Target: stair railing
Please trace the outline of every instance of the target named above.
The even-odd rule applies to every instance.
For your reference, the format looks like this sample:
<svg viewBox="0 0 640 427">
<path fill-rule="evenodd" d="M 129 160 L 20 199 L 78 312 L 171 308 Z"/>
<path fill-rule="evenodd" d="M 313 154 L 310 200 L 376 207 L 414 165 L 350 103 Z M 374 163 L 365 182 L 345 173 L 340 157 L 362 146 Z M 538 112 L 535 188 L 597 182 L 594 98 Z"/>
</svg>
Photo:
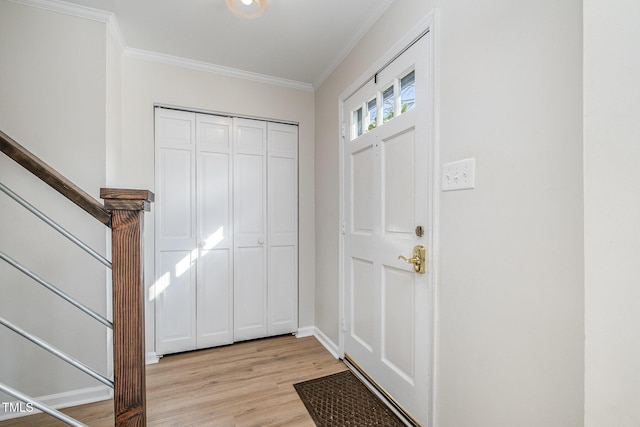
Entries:
<svg viewBox="0 0 640 427">
<path fill-rule="evenodd" d="M 113 389 L 115 427 L 146 426 L 145 344 L 144 331 L 144 281 L 143 258 L 143 217 L 155 197 L 150 191 L 106 188 L 100 189 L 100 196 L 104 201 L 103 205 L 0 130 L 0 150 L 12 159 L 80 207 L 111 230 L 111 262 L 67 231 L 6 186 L 0 183 L 0 190 L 107 267 L 112 269 L 112 322 L 84 305 L 51 283 L 40 277 L 0 250 L 0 258 L 44 287 L 113 331 L 113 380 L 105 377 L 93 369 L 0 316 L 0 324 L 25 338 Z M 1 391 L 50 415 L 72 426 L 85 426 L 78 421 L 5 384 L 0 383 Z"/>
</svg>

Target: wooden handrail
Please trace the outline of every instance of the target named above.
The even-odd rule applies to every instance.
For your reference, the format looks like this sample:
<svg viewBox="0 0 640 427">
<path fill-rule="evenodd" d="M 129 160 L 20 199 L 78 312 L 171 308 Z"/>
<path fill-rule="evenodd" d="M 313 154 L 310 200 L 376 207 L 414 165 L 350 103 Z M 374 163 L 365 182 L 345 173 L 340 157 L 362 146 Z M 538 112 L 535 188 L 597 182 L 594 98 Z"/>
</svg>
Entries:
<svg viewBox="0 0 640 427">
<path fill-rule="evenodd" d="M 110 227 L 111 225 L 111 215 L 107 209 L 100 203 L 50 166 L 0 130 L 0 150 L 19 164 L 56 190 L 88 213 L 102 223 Z"/>
</svg>

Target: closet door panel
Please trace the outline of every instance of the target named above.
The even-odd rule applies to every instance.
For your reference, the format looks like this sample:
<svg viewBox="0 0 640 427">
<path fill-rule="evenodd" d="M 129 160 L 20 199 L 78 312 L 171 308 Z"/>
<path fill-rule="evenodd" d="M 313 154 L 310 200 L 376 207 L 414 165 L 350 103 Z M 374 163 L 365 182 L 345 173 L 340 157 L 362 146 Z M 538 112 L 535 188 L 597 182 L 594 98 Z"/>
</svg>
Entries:
<svg viewBox="0 0 640 427">
<path fill-rule="evenodd" d="M 160 255 L 158 265 L 161 275 L 154 285 L 154 294 L 158 313 L 157 330 L 157 354 L 163 354 L 189 350 L 195 348 L 196 342 L 196 327 L 195 318 L 196 310 L 195 287 L 195 273 L 191 268 L 193 261 L 191 251 L 163 251 Z"/>
<path fill-rule="evenodd" d="M 196 245 L 195 170 L 195 114 L 169 110 L 156 109 L 156 204 L 155 208 L 156 252 L 156 281 L 150 289 L 149 295 L 156 303 L 156 353 L 163 354 L 193 349 L 196 341 L 196 299 L 195 295 L 196 277 L 195 265 L 197 256 Z"/>
<path fill-rule="evenodd" d="M 179 111 L 156 109 L 156 181 L 157 185 L 156 212 L 156 238 L 161 250 L 192 249 L 195 245 L 196 220 L 195 201 L 195 125 L 194 114 Z"/>
<path fill-rule="evenodd" d="M 269 276 L 268 285 L 269 296 L 268 303 L 268 335 L 276 335 L 296 331 L 298 327 L 298 165 L 297 157 L 298 131 L 297 126 L 273 123 L 268 123 L 268 272 Z"/>
<path fill-rule="evenodd" d="M 231 119 L 224 117 L 197 114 L 197 214 L 198 243 L 197 309 L 197 348 L 202 348 L 233 343 L 233 285 L 232 228 L 231 141 L 232 125 Z"/>
<path fill-rule="evenodd" d="M 268 273 L 269 277 L 268 314 L 269 320 L 268 335 L 276 335 L 294 332 L 297 328 L 297 310 L 298 284 L 297 277 L 298 273 L 297 262 L 297 250 L 295 246 L 271 246 L 269 254 L 269 262 Z"/>
<path fill-rule="evenodd" d="M 204 348 L 221 345 L 233 343 L 233 298 L 231 250 L 227 249 L 217 249 L 213 250 L 201 249 L 199 259 L 198 271 L 197 298 L 197 348 Z"/>
<path fill-rule="evenodd" d="M 265 227 L 264 184 L 264 156 L 247 154 L 236 154 L 236 163 L 235 195 L 236 203 L 235 215 L 236 229 L 236 237 L 239 239 L 238 244 L 242 246 L 252 246 L 258 243 L 258 238 L 264 238 L 265 234 Z"/>
<path fill-rule="evenodd" d="M 162 195 L 160 210 L 159 236 L 163 244 L 171 247 L 175 245 L 188 246 L 192 244 L 193 234 L 193 216 L 191 198 L 192 179 L 191 172 L 192 153 L 190 149 L 164 147 L 159 150 L 159 160 L 162 173 L 159 182 L 160 191 Z"/>
<path fill-rule="evenodd" d="M 197 114 L 198 138 L 197 143 L 198 175 L 197 187 L 198 223 L 198 237 L 200 241 L 212 239 L 210 246 L 214 243 L 216 247 L 230 247 L 230 242 L 232 235 L 232 216 L 231 155 L 230 141 L 232 129 L 230 118 Z"/>
<path fill-rule="evenodd" d="M 235 341 L 239 341 L 267 336 L 266 315 L 266 286 L 257 286 L 265 281 L 264 247 L 253 247 L 251 248 L 240 248 L 236 250 L 236 256 L 235 311 Z"/>
<path fill-rule="evenodd" d="M 243 119 L 234 119 L 234 172 L 233 176 L 234 202 L 234 340 L 238 341 L 267 336 L 267 283 L 266 230 L 267 226 L 266 209 L 267 205 L 266 196 L 266 122 Z"/>
<path fill-rule="evenodd" d="M 241 153 L 250 153 L 260 155 L 264 155 L 266 146 L 266 123 L 262 121 L 236 118 L 234 119 L 235 125 L 235 144 L 236 152 Z"/>
<path fill-rule="evenodd" d="M 293 244 L 297 243 L 297 233 L 298 229 L 297 216 L 298 205 L 297 202 L 297 165 L 295 159 L 277 157 L 270 155 L 269 158 L 268 193 L 269 201 L 269 232 L 270 244 L 274 245 L 285 244 Z"/>
<path fill-rule="evenodd" d="M 228 245 L 231 234 L 231 216 L 230 171 L 229 155 L 225 153 L 213 153 L 200 151 L 198 158 L 198 237 L 201 243 L 205 243 L 209 246 L 222 247 Z"/>
</svg>

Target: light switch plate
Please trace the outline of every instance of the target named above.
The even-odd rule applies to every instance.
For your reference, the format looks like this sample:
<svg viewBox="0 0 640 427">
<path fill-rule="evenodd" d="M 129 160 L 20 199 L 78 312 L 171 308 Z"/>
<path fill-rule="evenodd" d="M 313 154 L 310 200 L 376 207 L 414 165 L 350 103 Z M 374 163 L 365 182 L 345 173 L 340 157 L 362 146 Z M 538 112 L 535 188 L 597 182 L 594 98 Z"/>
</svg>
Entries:
<svg viewBox="0 0 640 427">
<path fill-rule="evenodd" d="M 442 191 L 448 191 L 470 189 L 475 188 L 475 158 L 471 158 L 445 164 L 442 168 Z"/>
</svg>

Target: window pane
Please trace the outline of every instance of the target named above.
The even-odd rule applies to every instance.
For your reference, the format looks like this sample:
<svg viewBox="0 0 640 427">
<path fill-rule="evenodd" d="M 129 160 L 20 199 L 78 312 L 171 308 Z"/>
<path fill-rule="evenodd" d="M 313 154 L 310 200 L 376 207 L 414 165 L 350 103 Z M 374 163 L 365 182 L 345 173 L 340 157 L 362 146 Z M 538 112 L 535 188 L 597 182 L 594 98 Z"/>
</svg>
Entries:
<svg viewBox="0 0 640 427">
<path fill-rule="evenodd" d="M 353 121 L 352 125 L 353 131 L 353 137 L 352 139 L 362 135 L 363 131 L 363 122 L 362 124 L 363 117 L 363 113 L 362 108 L 359 108 L 359 109 L 353 112 Z"/>
<path fill-rule="evenodd" d="M 383 91 L 383 123 L 393 118 L 394 114 L 394 99 L 395 101 L 394 92 L 394 88 L 395 87 L 391 86 L 387 89 Z"/>
<path fill-rule="evenodd" d="M 400 84 L 401 114 L 411 109 L 415 106 L 415 72 L 414 70 L 401 79 Z"/>
<path fill-rule="evenodd" d="M 377 124 L 377 102 L 376 98 L 374 98 L 367 103 L 368 121 L 368 126 L 367 130 L 371 130 L 375 128 Z"/>
</svg>

